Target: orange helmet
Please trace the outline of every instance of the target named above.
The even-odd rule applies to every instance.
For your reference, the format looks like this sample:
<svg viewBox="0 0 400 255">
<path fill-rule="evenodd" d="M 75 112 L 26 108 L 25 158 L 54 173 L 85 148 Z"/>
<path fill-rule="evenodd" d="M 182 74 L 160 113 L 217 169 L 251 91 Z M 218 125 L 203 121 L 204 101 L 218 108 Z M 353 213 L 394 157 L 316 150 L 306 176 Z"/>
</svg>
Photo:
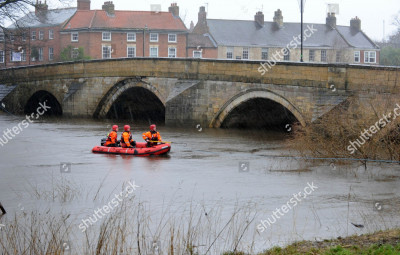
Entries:
<svg viewBox="0 0 400 255">
<path fill-rule="evenodd" d="M 154 124 L 150 125 L 150 129 L 151 131 L 155 131 L 156 130 L 156 126 L 157 125 Z"/>
<path fill-rule="evenodd" d="M 125 125 L 124 127 L 124 131 L 130 131 L 130 126 L 129 125 Z"/>
<path fill-rule="evenodd" d="M 117 125 L 113 125 L 112 128 L 113 131 L 118 131 L 118 126 Z"/>
</svg>

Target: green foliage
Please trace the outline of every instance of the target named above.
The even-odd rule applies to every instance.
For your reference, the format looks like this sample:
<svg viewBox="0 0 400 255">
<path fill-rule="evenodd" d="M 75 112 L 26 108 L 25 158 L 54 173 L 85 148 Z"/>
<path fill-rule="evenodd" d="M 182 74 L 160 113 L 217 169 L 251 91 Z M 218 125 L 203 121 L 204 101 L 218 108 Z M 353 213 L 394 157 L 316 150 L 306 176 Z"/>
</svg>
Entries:
<svg viewBox="0 0 400 255">
<path fill-rule="evenodd" d="M 85 56 L 83 47 L 75 48 L 72 46 L 70 45 L 65 48 L 62 51 L 60 55 L 60 60 L 63 61 L 74 61 L 89 60 L 90 58 L 90 56 Z"/>
<path fill-rule="evenodd" d="M 384 47 L 381 51 L 380 64 L 390 66 L 400 66 L 400 48 L 386 47 Z"/>
</svg>

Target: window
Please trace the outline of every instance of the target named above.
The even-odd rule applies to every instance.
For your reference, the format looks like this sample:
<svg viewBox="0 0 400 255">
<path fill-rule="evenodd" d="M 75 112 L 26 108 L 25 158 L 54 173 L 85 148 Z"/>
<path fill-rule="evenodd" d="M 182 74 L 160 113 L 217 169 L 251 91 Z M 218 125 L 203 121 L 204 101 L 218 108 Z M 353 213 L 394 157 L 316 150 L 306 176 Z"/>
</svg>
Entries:
<svg viewBox="0 0 400 255">
<path fill-rule="evenodd" d="M 267 60 L 268 58 L 268 48 L 262 48 L 261 57 L 262 60 Z"/>
<path fill-rule="evenodd" d="M 168 49 L 168 57 L 171 58 L 176 58 L 176 49 L 175 47 L 171 47 L 169 48 Z"/>
<path fill-rule="evenodd" d="M 31 31 L 31 40 L 36 40 L 36 31 Z"/>
<path fill-rule="evenodd" d="M 47 32 L 49 32 L 49 39 L 54 39 L 54 30 L 51 29 Z"/>
<path fill-rule="evenodd" d="M 336 62 L 338 63 L 342 61 L 341 59 L 341 55 L 342 55 L 341 51 L 337 51 L 336 54 Z"/>
<path fill-rule="evenodd" d="M 233 47 L 227 47 L 227 59 L 233 59 Z"/>
<path fill-rule="evenodd" d="M 4 51 L 0 50 L 0 63 L 4 63 L 5 59 L 4 58 Z"/>
<path fill-rule="evenodd" d="M 285 48 L 283 52 L 284 54 L 284 59 L 282 60 L 286 61 L 290 61 L 290 49 L 286 48 Z"/>
<path fill-rule="evenodd" d="M 10 33 L 9 38 L 10 36 L 10 41 L 14 41 L 15 39 L 14 34 L 12 33 Z"/>
<path fill-rule="evenodd" d="M 127 41 L 132 42 L 136 41 L 136 33 L 127 33 Z"/>
<path fill-rule="evenodd" d="M 168 42 L 177 42 L 177 35 L 175 34 L 168 34 Z"/>
<path fill-rule="evenodd" d="M 355 63 L 359 63 L 360 61 L 360 51 L 355 51 L 354 54 L 354 61 Z"/>
<path fill-rule="evenodd" d="M 315 60 L 315 50 L 309 50 L 309 60 L 310 62 L 314 62 Z"/>
<path fill-rule="evenodd" d="M 39 40 L 43 40 L 44 38 L 44 31 L 39 31 Z"/>
<path fill-rule="evenodd" d="M 105 41 L 111 41 L 111 32 L 103 32 L 102 35 L 102 40 Z"/>
<path fill-rule="evenodd" d="M 23 49 L 22 51 L 22 55 L 21 58 L 22 56 L 22 61 L 26 61 L 26 53 Z"/>
<path fill-rule="evenodd" d="M 22 40 L 22 41 L 26 41 L 27 36 L 25 32 L 23 32 L 21 36 Z"/>
<path fill-rule="evenodd" d="M 242 55 L 242 59 L 249 59 L 249 48 L 245 47 L 243 49 Z"/>
<path fill-rule="evenodd" d="M 193 51 L 193 58 L 202 58 L 202 51 Z"/>
<path fill-rule="evenodd" d="M 158 42 L 158 34 L 156 33 L 150 33 L 150 42 Z"/>
<path fill-rule="evenodd" d="M 2 33 L 0 33 L 0 41 L 4 41 L 4 34 Z"/>
<path fill-rule="evenodd" d="M 102 46 L 102 58 L 105 59 L 110 59 L 111 57 L 111 46 Z"/>
<path fill-rule="evenodd" d="M 326 50 L 321 50 L 321 62 L 327 62 L 327 54 Z"/>
<path fill-rule="evenodd" d="M 364 54 L 364 62 L 367 63 L 376 63 L 376 52 L 374 51 L 365 51 Z"/>
<path fill-rule="evenodd" d="M 22 60 L 22 56 L 21 52 L 19 52 L 11 51 L 10 54 L 10 60 L 13 62 L 20 62 Z"/>
<path fill-rule="evenodd" d="M 79 49 L 77 48 L 73 48 L 71 52 L 71 58 L 73 59 L 77 59 L 79 56 Z"/>
<path fill-rule="evenodd" d="M 151 46 L 150 49 L 150 57 L 158 57 L 158 47 L 154 46 Z"/>
<path fill-rule="evenodd" d="M 127 49 L 127 57 L 130 58 L 136 57 L 136 48 L 131 46 L 128 46 Z"/>
<path fill-rule="evenodd" d="M 73 42 L 77 42 L 79 40 L 79 36 L 78 32 L 75 32 L 71 33 L 71 41 Z"/>
<path fill-rule="evenodd" d="M 39 48 L 38 49 L 38 54 L 39 52 L 38 57 L 39 55 L 38 59 L 39 61 L 43 61 L 43 48 L 41 47 Z"/>
<path fill-rule="evenodd" d="M 54 58 L 54 48 L 50 47 L 49 48 L 49 59 L 51 62 Z"/>
</svg>

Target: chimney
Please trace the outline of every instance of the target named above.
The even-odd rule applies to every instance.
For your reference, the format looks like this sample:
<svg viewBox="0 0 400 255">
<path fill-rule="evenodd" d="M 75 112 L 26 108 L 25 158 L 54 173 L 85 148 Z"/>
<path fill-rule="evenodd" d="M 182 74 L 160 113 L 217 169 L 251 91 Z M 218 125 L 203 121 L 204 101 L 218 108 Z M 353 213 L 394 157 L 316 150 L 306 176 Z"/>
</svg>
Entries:
<svg viewBox="0 0 400 255">
<path fill-rule="evenodd" d="M 105 10 L 107 13 L 107 15 L 112 16 L 114 16 L 115 12 L 114 11 L 114 5 L 112 1 L 106 1 L 102 6 L 102 10 Z"/>
<path fill-rule="evenodd" d="M 177 3 L 171 3 L 171 5 L 168 10 L 174 15 L 172 16 L 179 17 L 179 6 L 177 6 Z"/>
<path fill-rule="evenodd" d="M 261 27 L 265 26 L 264 25 L 264 14 L 260 11 L 258 11 L 254 17 L 255 19 L 256 24 Z"/>
<path fill-rule="evenodd" d="M 190 24 L 190 30 L 189 28 L 190 32 L 192 32 L 194 28 L 194 24 L 192 20 Z"/>
<path fill-rule="evenodd" d="M 46 0 L 45 1 L 43 5 L 41 1 L 36 0 L 35 9 L 35 14 L 37 17 L 41 17 L 45 16 L 47 9 L 48 11 L 48 6 Z"/>
<path fill-rule="evenodd" d="M 356 17 L 350 20 L 350 26 L 352 30 L 361 31 L 361 21 L 356 15 Z"/>
<path fill-rule="evenodd" d="M 90 6 L 91 2 L 90 0 L 77 0 L 77 9 L 80 10 L 90 10 Z"/>
<path fill-rule="evenodd" d="M 336 28 L 336 18 L 335 13 L 328 13 L 328 15 L 326 19 L 326 25 L 332 28 Z"/>
<path fill-rule="evenodd" d="M 279 28 L 283 27 L 283 19 L 282 12 L 279 8 L 276 12 L 275 10 L 275 14 L 273 20 L 275 23 Z"/>
<path fill-rule="evenodd" d="M 198 21 L 196 25 L 193 30 L 193 33 L 199 34 L 203 34 L 208 33 L 207 18 L 207 14 L 204 6 L 201 6 L 198 15 Z"/>
</svg>

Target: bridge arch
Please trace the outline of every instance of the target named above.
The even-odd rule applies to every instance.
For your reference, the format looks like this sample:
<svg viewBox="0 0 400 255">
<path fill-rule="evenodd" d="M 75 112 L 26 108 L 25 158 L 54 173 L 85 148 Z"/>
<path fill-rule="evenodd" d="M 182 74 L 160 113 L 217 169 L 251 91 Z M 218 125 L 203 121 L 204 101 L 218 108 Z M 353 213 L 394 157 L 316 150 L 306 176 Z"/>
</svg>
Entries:
<svg viewBox="0 0 400 255">
<path fill-rule="evenodd" d="M 230 114 L 241 105 L 252 100 L 257 99 L 264 99 L 269 100 L 282 106 L 286 108 L 297 120 L 302 126 L 306 126 L 306 122 L 305 119 L 299 110 L 291 103 L 283 97 L 272 92 L 267 90 L 248 90 L 238 94 L 226 102 L 220 109 L 210 123 L 210 127 L 218 128 L 222 127 L 223 124 Z"/>
<path fill-rule="evenodd" d="M 50 92 L 46 90 L 37 90 L 29 97 L 24 106 L 24 113 L 29 115 L 33 113 L 39 113 L 40 115 L 51 116 L 58 116 L 62 115 L 63 111 L 58 99 Z"/>
<path fill-rule="evenodd" d="M 150 119 L 153 122 L 165 122 L 165 102 L 160 92 L 155 86 L 136 78 L 131 79 L 127 79 L 120 81 L 110 88 L 100 101 L 93 115 L 94 118 L 104 118 L 127 119 L 131 118 L 135 120 L 141 114 L 144 120 Z"/>
</svg>

